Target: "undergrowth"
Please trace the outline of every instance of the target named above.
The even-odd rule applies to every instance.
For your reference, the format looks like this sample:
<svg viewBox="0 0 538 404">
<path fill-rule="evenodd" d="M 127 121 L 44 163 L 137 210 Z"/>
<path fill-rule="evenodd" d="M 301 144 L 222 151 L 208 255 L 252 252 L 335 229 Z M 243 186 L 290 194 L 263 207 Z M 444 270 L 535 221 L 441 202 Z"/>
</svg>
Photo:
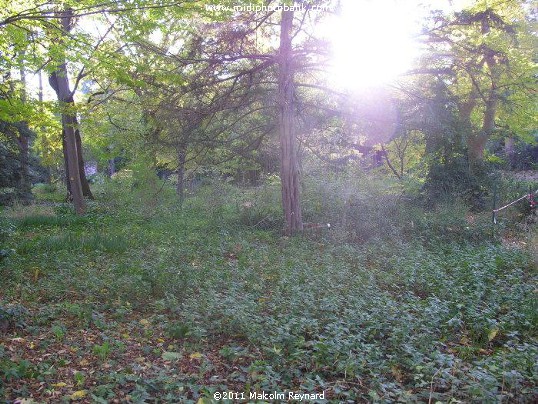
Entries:
<svg viewBox="0 0 538 404">
<path fill-rule="evenodd" d="M 538 310 L 536 296 L 536 263 L 531 252 L 503 243 L 499 228 L 492 229 L 489 216 L 468 213 L 464 205 L 456 203 L 425 211 L 399 184 L 342 176 L 329 179 L 307 178 L 304 195 L 306 221 L 332 224 L 329 230 L 303 237 L 282 238 L 278 202 L 278 181 L 245 191 L 225 182 L 206 186 L 180 208 L 166 184 L 151 197 L 138 195 L 146 191 L 122 179 L 101 191 L 101 202 L 89 205 L 89 213 L 81 219 L 72 215 L 64 204 L 55 204 L 44 214 L 2 215 L 1 249 L 11 252 L 0 262 L 0 368 L 1 392 L 7 401 L 31 396 L 40 401 L 87 398 L 94 402 L 133 401 L 195 402 L 206 396 L 209 403 L 215 391 L 278 391 L 324 392 L 333 402 L 531 402 L 536 398 Z"/>
</svg>

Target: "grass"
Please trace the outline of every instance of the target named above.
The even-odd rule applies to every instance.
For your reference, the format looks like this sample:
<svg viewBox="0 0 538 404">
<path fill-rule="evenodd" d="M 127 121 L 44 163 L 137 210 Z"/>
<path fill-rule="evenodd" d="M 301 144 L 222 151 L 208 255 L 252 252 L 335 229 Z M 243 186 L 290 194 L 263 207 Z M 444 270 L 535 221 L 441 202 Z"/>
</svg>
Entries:
<svg viewBox="0 0 538 404">
<path fill-rule="evenodd" d="M 5 282 L 0 294 L 4 328 L 0 337 L 0 390 L 7 401 L 23 397 L 48 402 L 78 398 L 95 402 L 124 401 L 210 402 L 215 391 L 259 392 L 281 391 L 324 392 L 331 402 L 404 402 L 423 401 L 532 402 L 537 393 L 537 335 L 536 264 L 531 253 L 520 246 L 504 245 L 480 217 L 469 221 L 463 205 L 442 206 L 436 211 L 424 211 L 405 198 L 392 198 L 396 186 L 354 185 L 346 179 L 339 183 L 331 180 L 331 194 L 323 197 L 323 184 L 310 183 L 305 198 L 307 216 L 331 223 L 331 231 L 315 237 L 281 238 L 275 203 L 278 184 L 243 191 L 222 183 L 204 189 L 179 209 L 166 187 L 149 212 L 147 199 L 117 185 L 107 191 L 82 220 L 74 217 L 59 203 L 48 217 L 62 217 L 63 223 L 4 215 L 12 230 L 5 234 L 2 248 L 13 252 L 0 263 L 0 276 Z M 327 202 L 344 189 L 348 203 Z M 367 196 L 381 194 L 374 202 Z M 390 225 L 391 232 L 377 228 Z"/>
</svg>

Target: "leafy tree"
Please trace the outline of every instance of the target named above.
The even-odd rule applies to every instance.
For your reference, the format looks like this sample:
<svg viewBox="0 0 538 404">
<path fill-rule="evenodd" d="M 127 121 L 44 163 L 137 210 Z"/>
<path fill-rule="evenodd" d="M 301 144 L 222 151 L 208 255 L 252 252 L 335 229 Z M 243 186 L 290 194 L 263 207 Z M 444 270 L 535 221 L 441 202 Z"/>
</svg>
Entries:
<svg viewBox="0 0 538 404">
<path fill-rule="evenodd" d="M 5 4 L 0 21 L 0 28 L 16 37 L 25 32 L 31 32 L 37 39 L 36 44 L 42 46 L 46 50 L 40 55 L 33 51 L 33 58 L 45 60 L 40 68 L 46 66 L 50 76 L 50 83 L 56 92 L 62 108 L 62 124 L 68 186 L 72 194 L 76 212 L 82 214 L 85 210 L 83 194 L 91 195 L 84 173 L 84 165 L 82 160 L 81 143 L 76 112 L 74 108 L 74 93 L 79 82 L 85 75 L 84 69 L 93 63 L 101 65 L 97 51 L 104 38 L 94 41 L 81 33 L 73 31 L 77 18 L 99 14 L 110 17 L 114 13 L 135 15 L 142 10 L 155 11 L 161 10 L 177 5 L 175 2 L 165 3 L 156 3 L 150 0 L 140 0 L 124 4 L 113 2 L 105 3 L 89 0 L 82 2 L 63 2 L 59 4 L 55 2 L 40 3 L 30 2 Z M 74 90 L 71 90 L 68 78 L 68 62 L 78 62 L 83 66 L 76 78 Z M 141 24 L 130 25 L 130 33 L 143 28 Z M 126 18 L 121 21 L 127 21 L 132 24 L 135 19 Z M 106 58 L 110 58 L 111 54 L 104 54 Z M 21 40 L 28 45 L 28 41 Z"/>
<path fill-rule="evenodd" d="M 473 6 L 451 16 L 435 15 L 434 26 L 428 31 L 430 52 L 426 60 L 430 69 L 451 85 L 452 94 L 457 97 L 459 118 L 464 128 L 466 145 L 471 169 L 480 170 L 487 142 L 499 128 L 508 122 L 501 122 L 507 116 L 502 110 L 513 109 L 517 105 L 522 108 L 519 123 L 511 119 L 510 126 L 514 132 L 528 132 L 528 127 L 536 124 L 535 103 L 529 101 L 535 98 L 536 83 L 533 77 L 534 65 L 532 61 L 534 37 L 531 33 L 528 22 L 525 2 L 514 0 L 509 1 L 476 1 Z M 528 100 L 521 106 L 521 99 Z"/>
</svg>

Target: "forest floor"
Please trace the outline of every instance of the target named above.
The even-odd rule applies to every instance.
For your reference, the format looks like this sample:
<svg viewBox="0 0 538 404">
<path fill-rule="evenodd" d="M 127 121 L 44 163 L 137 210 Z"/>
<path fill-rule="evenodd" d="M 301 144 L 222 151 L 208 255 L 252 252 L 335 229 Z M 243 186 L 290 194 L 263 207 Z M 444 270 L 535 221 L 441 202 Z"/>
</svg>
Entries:
<svg viewBox="0 0 538 404">
<path fill-rule="evenodd" d="M 535 233 L 519 234 L 518 243 L 503 245 L 502 238 L 462 217 L 411 222 L 412 238 L 394 229 L 389 238 L 344 242 L 339 233 L 323 233 L 294 238 L 281 237 L 278 230 L 249 225 L 260 221 L 241 211 L 241 202 L 226 195 L 220 205 L 213 194 L 191 199 L 181 210 L 170 203 L 154 204 L 138 195 L 127 201 L 114 194 L 90 205 L 87 216 L 74 217 L 69 206 L 59 203 L 11 209 L 1 215 L 3 227 L 0 302 L 0 394 L 8 403 L 57 402 L 217 402 L 215 393 L 234 392 L 227 402 L 282 402 L 249 394 L 281 393 L 322 394 L 329 402 L 496 402 L 533 402 L 538 396 L 536 263 L 529 248 L 536 239 Z"/>
</svg>

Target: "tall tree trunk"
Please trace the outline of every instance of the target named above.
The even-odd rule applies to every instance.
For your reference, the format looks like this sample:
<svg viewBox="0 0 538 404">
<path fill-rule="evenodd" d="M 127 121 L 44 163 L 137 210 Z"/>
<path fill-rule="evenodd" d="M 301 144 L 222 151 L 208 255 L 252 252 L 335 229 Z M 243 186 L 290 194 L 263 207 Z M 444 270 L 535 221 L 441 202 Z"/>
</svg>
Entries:
<svg viewBox="0 0 538 404">
<path fill-rule="evenodd" d="M 38 75 L 38 99 L 41 104 L 43 101 L 43 83 L 42 74 L 42 70 L 39 70 Z"/>
<path fill-rule="evenodd" d="M 279 124 L 281 155 L 281 165 L 280 170 L 282 202 L 285 224 L 285 235 L 291 235 L 303 230 L 300 194 L 300 180 L 294 122 L 294 79 L 291 30 L 292 32 L 294 11 L 282 9 L 279 56 L 278 94 L 279 112 Z"/>
<path fill-rule="evenodd" d="M 184 199 L 185 177 L 186 150 L 186 145 L 179 145 L 177 150 L 178 164 L 178 171 L 177 169 L 178 176 L 176 188 L 176 192 L 179 199 L 180 205 L 183 205 Z"/>
<path fill-rule="evenodd" d="M 64 109 L 62 113 L 62 132 L 64 151 L 64 158 L 66 162 L 66 178 L 68 191 L 73 200 L 76 213 L 82 215 L 85 211 L 85 206 L 82 177 L 85 183 L 86 193 L 89 197 L 93 197 L 89 191 L 89 186 L 85 177 L 80 138 L 80 134 L 78 134 L 78 123 L 74 109 L 74 99 L 70 88 L 66 63 L 65 58 L 60 60 L 56 71 L 51 73 L 49 77 L 49 82 L 51 86 L 56 92 L 58 100 Z M 73 14 L 72 10 L 68 9 L 58 13 L 65 34 L 67 34 L 72 30 Z"/>
<path fill-rule="evenodd" d="M 73 118 L 77 128 L 75 130 L 75 139 L 77 147 L 77 159 L 83 196 L 87 197 L 90 199 L 94 199 L 93 195 L 89 186 L 89 183 L 85 174 L 85 170 L 84 163 L 82 155 L 82 147 L 80 133 L 78 129 L 78 121 L 75 115 L 73 113 Z M 68 199 L 71 199 L 72 193 L 69 178 L 68 158 L 67 153 L 67 148 L 65 140 L 66 135 L 65 128 L 62 131 L 62 140 L 64 160 L 65 173 L 66 179 L 66 184 L 68 195 Z M 74 102 L 69 100 L 65 102 L 68 104 L 74 104 Z M 51 86 L 53 79 L 51 75 Z"/>
<path fill-rule="evenodd" d="M 29 166 L 29 142 L 30 144 L 28 122 L 24 121 L 19 123 L 19 130 L 18 141 L 21 173 L 20 174 L 19 187 L 19 194 L 22 200 L 28 202 L 32 200 L 31 185 Z M 21 92 L 21 99 L 22 103 L 26 103 L 27 99 L 26 90 L 26 73 L 24 68 L 21 64 L 19 71 L 22 85 Z"/>
<path fill-rule="evenodd" d="M 18 187 L 18 191 L 20 196 L 22 200 L 28 202 L 32 200 L 31 185 L 29 167 L 29 138 L 27 133 L 20 133 L 18 139 L 20 168 L 21 168 L 20 178 Z M 20 124 L 21 128 L 24 128 L 24 132 L 29 131 L 28 127 L 27 122 L 21 122 Z"/>
<path fill-rule="evenodd" d="M 67 148 L 65 130 L 62 130 L 62 147 L 64 163 L 65 178 L 65 182 L 67 193 L 67 201 L 72 201 L 72 196 L 71 187 L 69 179 L 69 168 L 68 161 Z"/>
<path fill-rule="evenodd" d="M 482 126 L 480 131 L 469 138 L 468 142 L 469 150 L 468 149 L 471 170 L 481 167 L 483 165 L 484 153 L 487 142 L 491 136 L 495 128 L 495 118 L 498 102 L 498 98 L 496 90 L 493 86 L 486 102 Z"/>
<path fill-rule="evenodd" d="M 486 144 L 495 129 L 495 117 L 497 110 L 499 99 L 497 84 L 499 79 L 497 64 L 495 57 L 495 52 L 486 47 L 483 61 L 481 65 L 485 64 L 489 70 L 488 75 L 491 81 L 490 86 L 485 104 L 485 107 L 481 130 L 469 138 L 469 157 L 471 170 L 475 167 L 480 167 L 483 163 L 484 152 Z M 487 35 L 490 31 L 490 26 L 488 20 L 484 19 L 481 22 L 481 31 L 483 35 Z"/>
<path fill-rule="evenodd" d="M 62 120 L 64 152 L 64 157 L 67 162 L 66 173 L 68 188 L 72 197 L 75 208 L 76 214 L 84 214 L 85 210 L 85 203 L 82 188 L 78 159 L 78 154 L 76 138 L 75 134 L 77 122 L 75 114 L 72 110 L 66 108 L 62 113 Z M 62 63 L 57 70 L 50 75 L 49 81 L 56 92 L 59 101 L 64 104 L 73 104 L 68 101 L 72 98 L 68 80 L 66 63 Z"/>
</svg>

